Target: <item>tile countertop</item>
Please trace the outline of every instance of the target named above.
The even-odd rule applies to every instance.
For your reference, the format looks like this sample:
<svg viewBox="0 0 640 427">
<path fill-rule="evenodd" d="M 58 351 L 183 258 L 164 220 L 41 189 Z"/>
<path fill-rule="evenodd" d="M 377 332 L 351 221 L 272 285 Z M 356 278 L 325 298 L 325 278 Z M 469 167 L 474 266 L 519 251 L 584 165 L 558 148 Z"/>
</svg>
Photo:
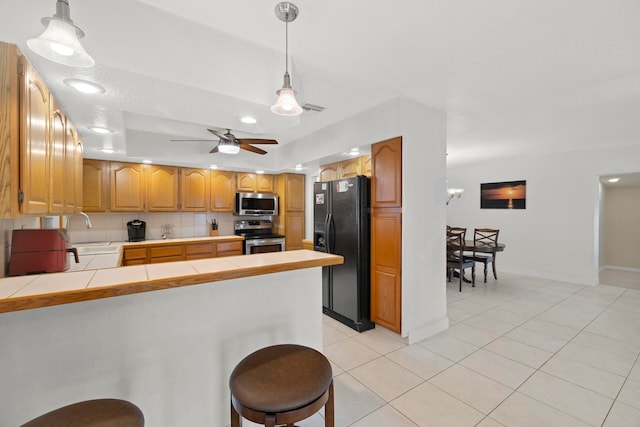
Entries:
<svg viewBox="0 0 640 427">
<path fill-rule="evenodd" d="M 30 309 L 165 289 L 293 270 L 332 265 L 342 264 L 344 259 L 340 256 L 307 250 L 289 251 L 165 263 L 92 270 L 72 271 L 57 273 L 12 277 L 0 279 L 0 313 Z M 195 239 L 173 239 L 190 241 Z"/>
</svg>

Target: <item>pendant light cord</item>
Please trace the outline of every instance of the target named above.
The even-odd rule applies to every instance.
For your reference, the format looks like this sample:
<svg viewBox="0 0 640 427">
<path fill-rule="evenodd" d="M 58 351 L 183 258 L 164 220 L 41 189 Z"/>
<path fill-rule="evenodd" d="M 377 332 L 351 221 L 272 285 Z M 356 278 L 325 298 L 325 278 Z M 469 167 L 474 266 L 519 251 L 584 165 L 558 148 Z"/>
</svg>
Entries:
<svg viewBox="0 0 640 427">
<path fill-rule="evenodd" d="M 288 12 L 287 14 L 287 19 L 285 22 L 285 72 L 288 73 Z"/>
</svg>

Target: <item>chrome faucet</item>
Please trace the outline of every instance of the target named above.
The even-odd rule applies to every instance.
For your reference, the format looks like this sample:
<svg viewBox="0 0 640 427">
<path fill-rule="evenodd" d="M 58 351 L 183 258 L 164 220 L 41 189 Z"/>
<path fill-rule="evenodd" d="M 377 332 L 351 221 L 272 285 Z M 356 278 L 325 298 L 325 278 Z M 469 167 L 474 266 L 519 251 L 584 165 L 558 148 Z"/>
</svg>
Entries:
<svg viewBox="0 0 640 427">
<path fill-rule="evenodd" d="M 92 224 L 90 219 L 88 215 L 86 213 L 82 212 L 77 212 L 77 214 L 81 215 L 85 218 L 86 226 L 88 229 L 92 228 Z M 68 230 L 69 226 L 70 217 L 76 214 L 71 214 L 66 216 L 66 227 Z"/>
</svg>

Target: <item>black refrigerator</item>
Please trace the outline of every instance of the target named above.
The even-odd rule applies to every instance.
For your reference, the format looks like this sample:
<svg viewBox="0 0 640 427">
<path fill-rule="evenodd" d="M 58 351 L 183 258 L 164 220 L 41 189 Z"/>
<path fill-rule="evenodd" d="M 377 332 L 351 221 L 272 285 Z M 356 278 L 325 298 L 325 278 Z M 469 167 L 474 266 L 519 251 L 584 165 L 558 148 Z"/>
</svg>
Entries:
<svg viewBox="0 0 640 427">
<path fill-rule="evenodd" d="M 314 184 L 314 250 L 344 256 L 344 264 L 327 267 L 323 267 L 322 278 L 322 286 L 323 312 L 331 317 L 360 332 L 374 328 L 370 318 L 370 189 L 369 178 L 362 176 L 326 182 L 318 182 Z"/>
</svg>

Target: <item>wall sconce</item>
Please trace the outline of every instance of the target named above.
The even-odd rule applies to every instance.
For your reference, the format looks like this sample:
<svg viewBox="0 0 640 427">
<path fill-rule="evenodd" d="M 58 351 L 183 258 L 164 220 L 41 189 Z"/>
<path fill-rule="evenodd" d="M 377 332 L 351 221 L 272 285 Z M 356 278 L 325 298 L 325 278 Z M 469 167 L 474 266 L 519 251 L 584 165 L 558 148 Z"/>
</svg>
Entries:
<svg viewBox="0 0 640 427">
<path fill-rule="evenodd" d="M 448 206 L 450 202 L 454 199 L 459 199 L 464 191 L 464 189 L 451 188 L 447 188 L 447 198 L 446 205 Z"/>
</svg>

